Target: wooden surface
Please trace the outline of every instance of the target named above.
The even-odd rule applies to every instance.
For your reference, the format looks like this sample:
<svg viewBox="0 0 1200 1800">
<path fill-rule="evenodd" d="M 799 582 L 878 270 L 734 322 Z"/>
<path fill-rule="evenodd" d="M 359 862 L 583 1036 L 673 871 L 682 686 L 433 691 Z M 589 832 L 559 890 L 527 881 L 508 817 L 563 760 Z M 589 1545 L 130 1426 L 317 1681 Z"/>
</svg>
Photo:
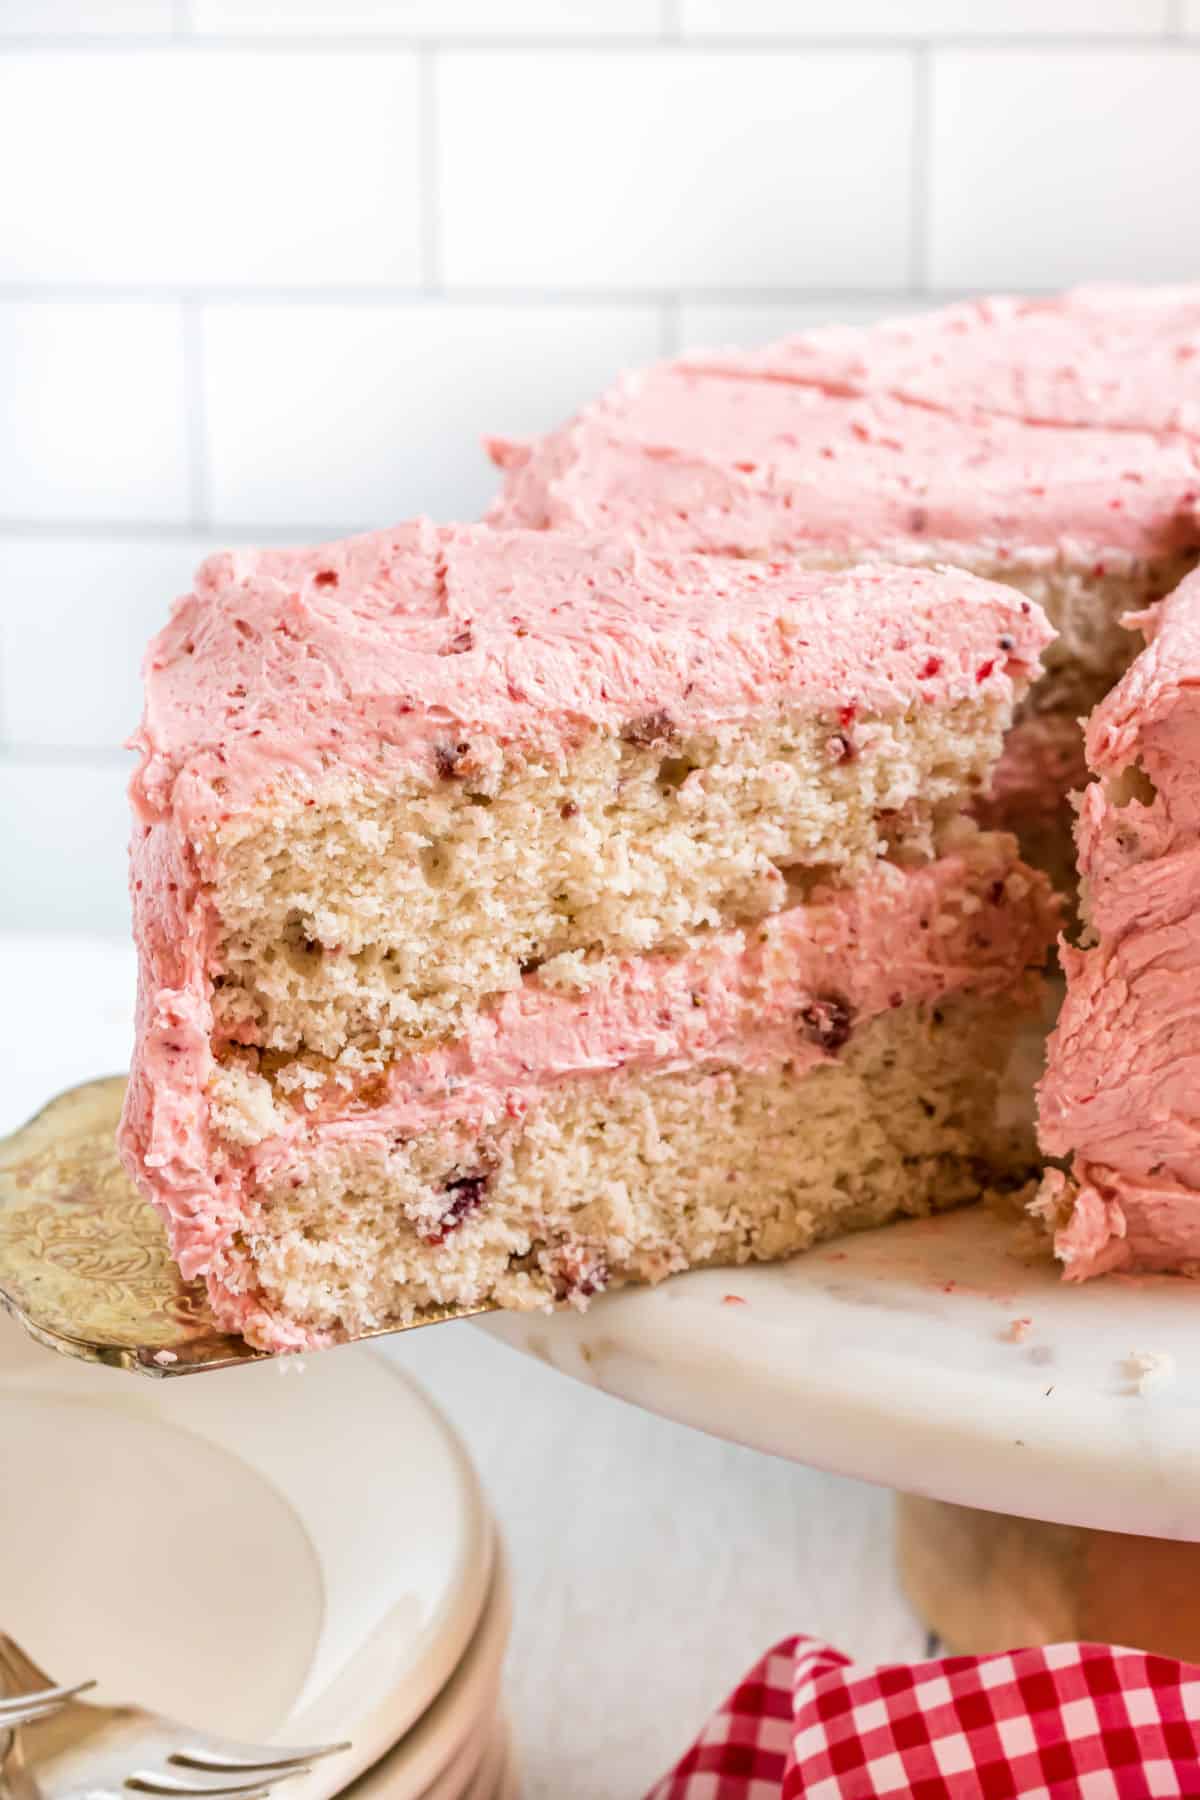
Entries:
<svg viewBox="0 0 1200 1800">
<path fill-rule="evenodd" d="M 453 1324 L 391 1341 L 386 1353 L 416 1377 L 456 1424 L 472 1453 L 511 1550 L 516 1592 L 515 1626 L 506 1682 L 525 1773 L 524 1800 L 633 1800 L 681 1752 L 713 1707 L 771 1642 L 797 1629 L 825 1635 L 863 1659 L 914 1658 L 924 1653 L 925 1633 L 901 1597 L 892 1566 L 890 1496 L 882 1491 L 746 1451 L 660 1420 L 578 1384 L 491 1341 L 470 1324 Z M 0 983 L 6 1020 L 20 1020 L 20 1035 L 0 1029 L 0 1132 L 13 1128 L 59 1088 L 127 1064 L 133 991 L 133 956 L 124 945 L 0 936 Z"/>
<path fill-rule="evenodd" d="M 1048 1524 L 904 1496 L 897 1503 L 897 1558 L 901 1581 L 911 1602 L 950 1650 L 976 1654 L 1072 1639 L 1116 1643 L 1200 1662 L 1200 1545 Z"/>
</svg>

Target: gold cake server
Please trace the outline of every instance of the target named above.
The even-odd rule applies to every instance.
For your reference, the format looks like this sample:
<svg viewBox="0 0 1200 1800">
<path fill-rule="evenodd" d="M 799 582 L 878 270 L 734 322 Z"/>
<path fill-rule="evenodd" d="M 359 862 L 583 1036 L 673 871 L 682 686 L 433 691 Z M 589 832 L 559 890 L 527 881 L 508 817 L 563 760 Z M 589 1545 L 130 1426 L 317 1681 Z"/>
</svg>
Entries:
<svg viewBox="0 0 1200 1800">
<path fill-rule="evenodd" d="M 191 1374 L 263 1360 L 266 1355 L 216 1326 L 202 1282 L 185 1283 L 169 1254 L 163 1224 L 126 1175 L 116 1150 L 115 1135 L 125 1088 L 124 1076 L 90 1081 L 62 1093 L 12 1136 L 0 1141 L 0 1303 L 38 1342 L 65 1355 L 157 1377 Z M 374 1337 L 494 1310 L 489 1306 L 428 1308 L 409 1323 L 362 1334 Z"/>
</svg>

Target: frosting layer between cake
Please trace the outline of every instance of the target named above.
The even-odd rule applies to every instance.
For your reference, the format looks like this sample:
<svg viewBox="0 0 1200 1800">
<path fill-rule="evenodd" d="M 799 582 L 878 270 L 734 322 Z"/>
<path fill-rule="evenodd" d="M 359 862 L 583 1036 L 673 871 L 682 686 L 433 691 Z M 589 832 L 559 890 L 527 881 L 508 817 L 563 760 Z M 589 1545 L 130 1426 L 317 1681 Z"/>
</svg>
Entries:
<svg viewBox="0 0 1200 1800">
<path fill-rule="evenodd" d="M 383 1079 L 349 1093 L 332 1081 L 294 1108 L 265 1083 L 232 1120 L 221 1105 L 221 1076 L 164 1046 L 148 1117 L 130 1120 L 146 1161 L 171 1176 L 159 1188 L 183 1273 L 209 1275 L 215 1300 L 236 1327 L 281 1345 L 309 1340 L 264 1308 L 243 1243 L 277 1234 L 271 1200 L 291 1188 L 319 1188 L 324 1168 L 379 1167 L 407 1145 L 426 1147 L 426 1185 L 408 1198 L 409 1224 L 426 1246 L 424 1280 L 437 1286 L 441 1246 L 452 1238 L 456 1258 L 484 1225 L 491 1174 L 504 1157 L 506 1140 L 565 1087 L 613 1074 L 657 1076 L 692 1070 L 785 1071 L 795 1081 L 836 1058 L 868 1022 L 895 1009 L 956 998 L 1003 999 L 1017 1011 L 1037 1006 L 1042 963 L 1057 924 L 1058 906 L 1045 877 L 1014 862 L 1010 840 L 964 830 L 962 849 L 917 869 L 881 864 L 852 889 L 830 889 L 746 930 L 710 934 L 677 956 L 650 956 L 621 963 L 584 995 L 553 992 L 532 977 L 449 1046 L 390 1064 Z M 357 1206 L 353 1178 L 343 1175 L 338 1204 L 343 1216 Z M 177 1144 L 204 1147 L 198 1164 L 174 1156 Z M 514 1244 L 514 1259 L 530 1252 L 527 1241 Z"/>
</svg>

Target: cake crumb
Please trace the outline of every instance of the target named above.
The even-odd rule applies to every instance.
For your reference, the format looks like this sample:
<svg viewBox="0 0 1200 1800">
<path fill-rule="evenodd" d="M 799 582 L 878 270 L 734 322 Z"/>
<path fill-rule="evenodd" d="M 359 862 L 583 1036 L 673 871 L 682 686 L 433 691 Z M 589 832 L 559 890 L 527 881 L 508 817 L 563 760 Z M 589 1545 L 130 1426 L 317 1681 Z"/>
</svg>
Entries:
<svg viewBox="0 0 1200 1800">
<path fill-rule="evenodd" d="M 722 1299 L 722 1304 L 727 1306 L 736 1305 L 747 1305 L 748 1303 L 744 1297 L 740 1295 L 732 1293 L 726 1293 Z"/>
<path fill-rule="evenodd" d="M 1156 1388 L 1166 1385 L 1174 1380 L 1176 1372 L 1175 1358 L 1169 1352 L 1131 1351 L 1126 1360 L 1126 1371 L 1139 1394 L 1144 1394 Z"/>
<path fill-rule="evenodd" d="M 555 991 L 580 993 L 611 980 L 619 960 L 611 956 L 596 956 L 582 949 L 561 952 L 541 963 L 535 972 L 539 985 Z"/>
<path fill-rule="evenodd" d="M 1032 1327 L 1032 1319 L 1028 1317 L 1019 1317 L 1012 1320 L 1004 1336 L 1006 1341 L 1016 1344 L 1022 1343 L 1027 1337 Z"/>
</svg>

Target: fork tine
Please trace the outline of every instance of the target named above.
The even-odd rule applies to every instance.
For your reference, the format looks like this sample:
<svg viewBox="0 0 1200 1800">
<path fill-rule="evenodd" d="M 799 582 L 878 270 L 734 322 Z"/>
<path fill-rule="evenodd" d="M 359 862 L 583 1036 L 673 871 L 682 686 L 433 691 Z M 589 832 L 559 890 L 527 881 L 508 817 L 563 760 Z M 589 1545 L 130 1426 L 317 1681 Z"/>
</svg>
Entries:
<svg viewBox="0 0 1200 1800">
<path fill-rule="evenodd" d="M 236 1789 L 237 1800 L 270 1800 L 270 1788 L 261 1785 L 248 1790 Z M 129 1777 L 124 1784 L 126 1789 L 149 1794 L 162 1794 L 163 1790 L 143 1784 L 139 1777 Z M 215 1789 L 206 1791 L 206 1800 L 216 1800 L 230 1790 Z M 170 1790 L 171 1794 L 177 1798 L 175 1790 Z"/>
<path fill-rule="evenodd" d="M 351 1749 L 349 1741 L 315 1747 L 297 1748 L 248 1746 L 222 1754 L 208 1750 L 186 1747 L 168 1758 L 169 1765 L 217 1773 L 247 1773 L 285 1770 L 301 1764 L 307 1764 Z"/>
<path fill-rule="evenodd" d="M 62 1711 L 65 1703 L 61 1701 L 53 1701 L 47 1704 L 28 1703 L 11 1711 L 0 1714 L 0 1732 L 9 1732 L 42 1719 L 53 1716 Z"/>
<path fill-rule="evenodd" d="M 305 1775 L 310 1772 L 307 1766 L 293 1766 L 280 1769 L 245 1771 L 253 1777 L 241 1783 L 227 1781 L 209 1782 L 172 1775 L 169 1771 L 139 1771 L 126 1778 L 125 1787 L 134 1791 L 162 1796 L 188 1796 L 195 1800 L 201 1796 L 214 1800 L 219 1796 L 252 1796 L 264 1791 L 264 1787 Z"/>
<path fill-rule="evenodd" d="M 72 1686 L 48 1687 L 18 1694 L 0 1696 L 0 1723 L 5 1722 L 13 1713 L 34 1707 L 49 1709 L 62 1704 L 95 1686 L 95 1681 L 86 1681 Z"/>
</svg>

